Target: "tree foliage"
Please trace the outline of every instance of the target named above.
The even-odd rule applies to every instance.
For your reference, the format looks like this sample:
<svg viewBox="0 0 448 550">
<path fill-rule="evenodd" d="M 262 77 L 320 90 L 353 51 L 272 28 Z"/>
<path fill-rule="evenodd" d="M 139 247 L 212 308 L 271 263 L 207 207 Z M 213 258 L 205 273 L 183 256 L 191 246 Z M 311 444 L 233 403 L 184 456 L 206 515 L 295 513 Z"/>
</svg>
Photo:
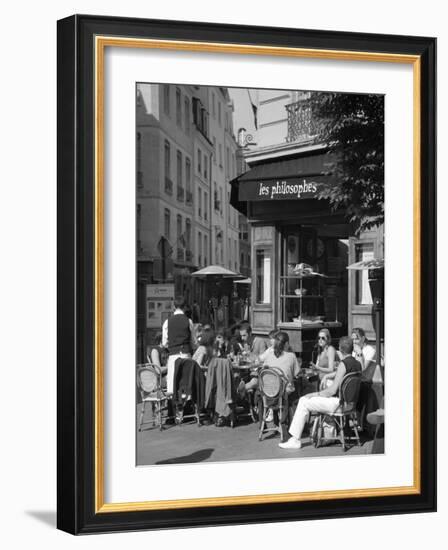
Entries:
<svg viewBox="0 0 448 550">
<path fill-rule="evenodd" d="M 356 224 L 360 231 L 384 223 L 384 95 L 361 94 L 319 93 L 312 94 L 311 101 L 313 117 L 317 123 L 318 141 L 328 144 L 328 151 L 332 159 L 330 170 L 334 177 L 335 184 L 321 191 L 320 198 L 328 199 L 334 209 L 344 208 L 350 221 Z"/>
</svg>

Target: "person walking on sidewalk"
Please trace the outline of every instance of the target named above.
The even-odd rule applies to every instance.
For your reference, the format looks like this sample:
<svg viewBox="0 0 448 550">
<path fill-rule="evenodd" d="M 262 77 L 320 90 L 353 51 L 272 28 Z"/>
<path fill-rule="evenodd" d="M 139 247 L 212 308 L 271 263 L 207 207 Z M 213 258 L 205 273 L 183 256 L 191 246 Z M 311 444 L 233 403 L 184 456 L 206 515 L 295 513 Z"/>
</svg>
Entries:
<svg viewBox="0 0 448 550">
<path fill-rule="evenodd" d="M 174 310 L 173 315 L 164 322 L 162 328 L 162 345 L 168 348 L 167 377 L 167 393 L 173 393 L 174 379 L 174 371 L 175 363 L 178 358 L 191 358 L 193 350 L 196 346 L 196 341 L 193 323 L 185 314 L 186 303 L 183 297 L 177 297 L 174 301 Z"/>
<path fill-rule="evenodd" d="M 301 439 L 303 430 L 311 412 L 333 414 L 338 407 L 340 403 L 338 395 L 341 383 L 345 375 L 354 372 L 361 372 L 361 364 L 352 356 L 353 348 L 353 341 L 349 336 L 343 336 L 339 342 L 339 354 L 341 359 L 332 383 L 329 387 L 318 392 L 308 394 L 300 398 L 298 405 L 289 429 L 291 436 L 288 441 L 279 444 L 280 448 L 297 450 L 301 448 Z"/>
</svg>

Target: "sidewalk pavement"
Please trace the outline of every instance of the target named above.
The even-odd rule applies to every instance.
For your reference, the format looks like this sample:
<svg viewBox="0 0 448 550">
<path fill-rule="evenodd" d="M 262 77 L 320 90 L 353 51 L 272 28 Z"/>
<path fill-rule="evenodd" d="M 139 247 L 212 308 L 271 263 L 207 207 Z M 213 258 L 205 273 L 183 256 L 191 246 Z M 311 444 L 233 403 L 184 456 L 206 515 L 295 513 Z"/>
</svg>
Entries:
<svg viewBox="0 0 448 550">
<path fill-rule="evenodd" d="M 311 443 L 308 437 L 302 439 L 302 450 L 284 450 L 277 447 L 281 437 L 277 434 L 266 434 L 262 442 L 258 441 L 258 423 L 253 423 L 248 419 L 244 419 L 232 429 L 230 426 L 220 427 L 213 425 L 205 425 L 199 426 L 195 423 L 186 421 L 181 425 L 166 425 L 161 432 L 158 427 L 153 427 L 151 423 L 143 425 L 142 432 L 137 432 L 137 465 L 169 464 L 250 460 L 256 460 L 323 456 L 369 455 L 372 450 L 372 441 L 364 442 L 361 447 L 353 446 L 344 453 L 340 444 L 330 444 L 316 449 Z M 145 422 L 151 419 L 151 414 L 148 410 L 145 414 Z M 139 417 L 141 404 L 137 408 L 137 420 Z"/>
</svg>

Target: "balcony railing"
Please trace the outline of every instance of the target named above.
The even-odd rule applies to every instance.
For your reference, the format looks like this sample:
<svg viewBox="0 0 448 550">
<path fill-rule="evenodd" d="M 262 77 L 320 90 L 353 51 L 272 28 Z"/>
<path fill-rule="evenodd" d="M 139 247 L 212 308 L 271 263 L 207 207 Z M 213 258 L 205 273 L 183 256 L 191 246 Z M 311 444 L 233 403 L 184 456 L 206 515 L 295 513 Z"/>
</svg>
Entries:
<svg viewBox="0 0 448 550">
<path fill-rule="evenodd" d="M 178 185 L 177 188 L 177 200 L 184 202 L 184 197 L 185 193 L 184 188 Z"/>
<path fill-rule="evenodd" d="M 187 190 L 186 193 L 186 204 L 191 205 L 193 202 L 193 195 L 191 191 Z"/>
<path fill-rule="evenodd" d="M 307 100 L 302 100 L 286 105 L 287 115 L 287 120 L 288 124 L 286 141 L 289 142 L 304 141 L 308 141 L 314 138 L 317 134 L 318 125 L 313 115 L 311 103 Z"/>
<path fill-rule="evenodd" d="M 170 195 L 174 194 L 173 193 L 173 183 L 171 179 L 167 177 L 165 177 L 165 192 Z"/>
</svg>

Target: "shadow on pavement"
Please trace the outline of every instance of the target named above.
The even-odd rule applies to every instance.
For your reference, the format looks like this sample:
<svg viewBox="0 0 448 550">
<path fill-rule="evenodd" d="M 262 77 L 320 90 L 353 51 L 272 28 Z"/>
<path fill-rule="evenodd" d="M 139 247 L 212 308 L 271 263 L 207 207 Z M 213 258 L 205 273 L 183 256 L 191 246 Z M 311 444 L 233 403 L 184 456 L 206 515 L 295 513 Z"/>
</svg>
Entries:
<svg viewBox="0 0 448 550">
<path fill-rule="evenodd" d="M 194 463 L 201 462 L 209 458 L 212 454 L 214 450 L 210 448 L 206 448 L 184 456 L 176 457 L 156 462 L 155 464 L 168 464 L 189 463 Z"/>
</svg>

